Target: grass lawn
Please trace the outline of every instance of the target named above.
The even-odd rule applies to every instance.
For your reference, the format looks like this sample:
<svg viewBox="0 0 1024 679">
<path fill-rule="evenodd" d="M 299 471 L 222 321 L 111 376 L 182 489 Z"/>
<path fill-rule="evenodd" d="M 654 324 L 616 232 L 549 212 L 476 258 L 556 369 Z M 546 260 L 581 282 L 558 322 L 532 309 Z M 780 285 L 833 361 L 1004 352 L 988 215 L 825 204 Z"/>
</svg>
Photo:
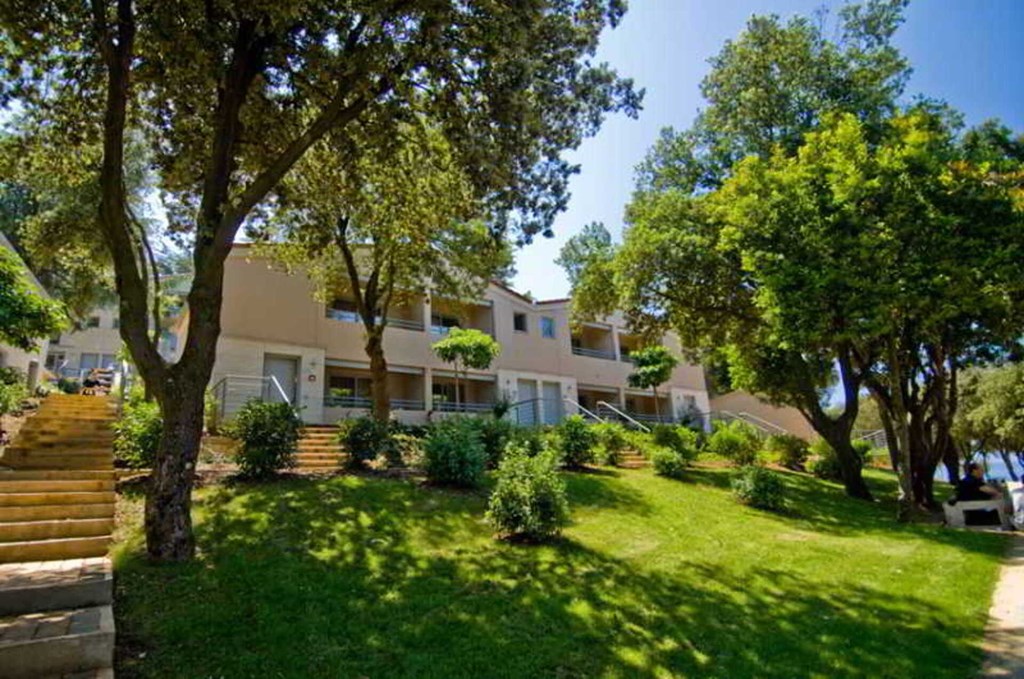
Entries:
<svg viewBox="0 0 1024 679">
<path fill-rule="evenodd" d="M 201 558 L 186 565 L 152 566 L 144 560 L 139 528 L 140 498 L 121 496 L 121 541 L 116 550 L 119 677 L 438 677 L 929 677 L 970 677 L 978 670 L 980 637 L 1005 540 L 1001 535 L 955 532 L 931 525 L 895 526 L 893 506 L 846 500 L 838 486 L 793 473 L 785 475 L 792 506 L 784 517 L 737 506 L 728 490 L 729 469 L 696 469 L 685 482 L 662 479 L 645 470 L 567 475 L 574 522 L 560 542 L 543 547 L 495 542 L 483 518 L 485 494 L 442 491 L 412 482 L 355 477 L 211 487 L 198 491 L 195 515 Z M 892 493 L 892 477 L 872 470 L 868 475 L 877 492 Z"/>
</svg>

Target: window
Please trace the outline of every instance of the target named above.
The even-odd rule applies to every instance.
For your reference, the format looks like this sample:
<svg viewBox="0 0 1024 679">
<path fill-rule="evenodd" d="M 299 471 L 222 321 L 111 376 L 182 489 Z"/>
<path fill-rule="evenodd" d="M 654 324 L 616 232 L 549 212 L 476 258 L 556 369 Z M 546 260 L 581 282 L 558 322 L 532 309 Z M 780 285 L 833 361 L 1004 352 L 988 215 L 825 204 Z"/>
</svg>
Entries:
<svg viewBox="0 0 1024 679">
<path fill-rule="evenodd" d="M 329 376 L 329 388 L 328 399 L 335 401 L 337 405 L 348 405 L 357 404 L 361 400 L 369 400 L 371 393 L 371 383 L 369 378 L 349 376 L 336 376 Z"/>
<path fill-rule="evenodd" d="M 61 368 L 65 361 L 65 354 L 62 352 L 52 352 L 47 355 L 45 363 L 46 368 L 52 371 Z"/>
<path fill-rule="evenodd" d="M 355 302 L 347 300 L 335 300 L 326 308 L 326 316 L 330 319 L 356 323 L 361 320 L 358 314 Z"/>
<path fill-rule="evenodd" d="M 434 402 L 456 402 L 456 398 L 455 383 L 432 382 L 432 394 Z M 459 388 L 460 402 L 466 403 L 466 384 L 460 383 Z"/>
<path fill-rule="evenodd" d="M 83 353 L 80 357 L 79 368 L 82 370 L 91 370 L 99 367 L 99 362 L 100 356 L 96 353 Z"/>
<path fill-rule="evenodd" d="M 86 328 L 98 328 L 100 325 L 100 318 L 97 316 L 92 316 L 87 319 Z"/>
<path fill-rule="evenodd" d="M 116 367 L 116 356 L 112 354 L 103 354 L 100 358 L 100 367 L 106 369 L 111 369 Z"/>
<path fill-rule="evenodd" d="M 513 318 L 514 331 L 524 333 L 528 332 L 527 315 L 524 313 L 515 312 Z"/>
<path fill-rule="evenodd" d="M 58 334 L 50 338 L 50 340 L 49 340 L 51 344 L 60 344 L 61 336 L 62 335 Z"/>
<path fill-rule="evenodd" d="M 551 317 L 541 317 L 540 321 L 541 333 L 544 338 L 555 338 L 556 335 L 555 330 L 555 320 Z"/>
<path fill-rule="evenodd" d="M 112 328 L 115 329 L 119 329 L 120 323 L 119 317 L 114 317 L 112 320 Z"/>
</svg>

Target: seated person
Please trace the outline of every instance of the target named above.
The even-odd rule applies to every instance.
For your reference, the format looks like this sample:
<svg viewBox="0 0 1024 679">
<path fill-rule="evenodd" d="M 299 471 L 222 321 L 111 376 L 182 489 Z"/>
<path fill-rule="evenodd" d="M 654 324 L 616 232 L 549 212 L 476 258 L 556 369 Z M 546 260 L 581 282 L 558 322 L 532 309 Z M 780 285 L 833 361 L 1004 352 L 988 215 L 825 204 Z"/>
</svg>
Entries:
<svg viewBox="0 0 1024 679">
<path fill-rule="evenodd" d="M 1001 498 L 1002 494 L 1000 490 L 988 484 L 985 479 L 981 465 L 975 462 L 969 462 L 965 468 L 966 474 L 957 484 L 955 497 L 957 501 L 983 501 Z"/>
<path fill-rule="evenodd" d="M 96 370 L 92 370 L 83 380 L 83 388 L 81 392 L 84 395 L 96 395 L 101 385 Z"/>
<path fill-rule="evenodd" d="M 991 501 L 1002 500 L 1002 494 L 1000 490 L 986 482 L 982 467 L 977 463 L 971 462 L 966 465 L 966 475 L 957 483 L 955 497 L 951 504 L 956 502 Z M 990 510 L 982 509 L 964 511 L 965 524 L 979 526 L 1004 524 L 1003 515 L 1002 507 Z"/>
</svg>

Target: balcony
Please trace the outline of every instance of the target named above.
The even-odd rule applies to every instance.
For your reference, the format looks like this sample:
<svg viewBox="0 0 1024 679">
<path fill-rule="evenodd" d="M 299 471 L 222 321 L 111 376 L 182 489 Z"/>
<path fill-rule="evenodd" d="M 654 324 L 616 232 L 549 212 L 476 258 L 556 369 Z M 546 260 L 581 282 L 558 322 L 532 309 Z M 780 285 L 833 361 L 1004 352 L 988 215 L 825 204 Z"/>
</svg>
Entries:
<svg viewBox="0 0 1024 679">
<path fill-rule="evenodd" d="M 458 379 L 458 398 L 456 398 L 456 381 L 453 376 L 444 375 L 435 370 L 432 387 L 432 405 L 434 410 L 442 412 L 483 413 L 490 413 L 493 409 L 496 402 L 496 379 L 492 376 L 473 375 L 468 379 Z"/>
<path fill-rule="evenodd" d="M 366 397 L 343 395 L 329 395 L 324 397 L 324 407 L 330 407 L 360 409 L 370 409 L 372 406 L 372 398 Z M 389 399 L 391 410 L 404 410 L 421 411 L 425 409 L 424 401 L 420 400 L 404 399 Z"/>
<path fill-rule="evenodd" d="M 326 386 L 322 404 L 327 408 L 368 409 L 372 408 L 371 375 L 370 370 L 353 367 L 339 367 L 327 365 Z M 391 408 L 395 410 L 425 410 L 423 374 L 389 371 L 387 377 Z"/>
<path fill-rule="evenodd" d="M 571 339 L 572 354 L 579 356 L 612 361 L 616 360 L 613 333 L 609 326 L 594 324 L 587 324 L 574 333 Z"/>
<path fill-rule="evenodd" d="M 453 327 L 469 329 L 476 329 L 494 337 L 493 310 L 490 303 L 477 303 L 461 304 L 441 299 L 434 299 L 431 305 L 430 332 L 435 335 L 442 336 L 447 335 Z"/>
<path fill-rule="evenodd" d="M 387 317 L 387 326 L 416 331 L 424 331 L 421 309 L 418 314 L 415 307 L 398 307 L 394 314 Z M 362 324 L 362 320 L 355 307 L 355 302 L 348 300 L 336 300 L 327 306 L 325 314 L 327 318 L 338 321 L 358 324 Z M 381 322 L 381 317 L 377 316 L 377 321 Z"/>
</svg>

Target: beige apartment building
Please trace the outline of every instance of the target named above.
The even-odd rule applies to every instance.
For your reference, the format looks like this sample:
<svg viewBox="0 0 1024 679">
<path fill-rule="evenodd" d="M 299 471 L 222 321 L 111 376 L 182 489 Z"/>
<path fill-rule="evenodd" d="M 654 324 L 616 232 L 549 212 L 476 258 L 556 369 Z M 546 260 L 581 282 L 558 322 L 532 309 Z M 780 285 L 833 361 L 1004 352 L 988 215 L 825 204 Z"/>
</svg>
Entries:
<svg viewBox="0 0 1024 679">
<path fill-rule="evenodd" d="M 117 354 L 123 343 L 119 333 L 119 317 L 116 305 L 108 305 L 95 308 L 84 321 L 81 328 L 70 330 L 50 340 L 45 365 L 48 370 L 56 375 L 78 378 L 96 368 L 114 368 L 117 364 Z"/>
<path fill-rule="evenodd" d="M 641 344 L 618 316 L 587 324 L 576 333 L 569 326 L 569 300 L 533 301 L 496 282 L 474 304 L 458 305 L 427 297 L 392 311 L 385 337 L 393 411 L 399 420 L 419 424 L 449 411 L 488 412 L 499 399 L 517 404 L 509 415 L 522 423 L 553 423 L 582 408 L 595 412 L 613 406 L 640 420 L 653 420 L 658 409 L 667 420 L 692 410 L 707 413 L 709 401 L 702 370 L 683 361 L 660 391 L 657 409 L 652 392 L 632 389 L 626 383 L 632 368 L 628 355 Z M 363 348 L 363 329 L 351 299 L 337 299 L 326 304 L 315 299 L 313 284 L 303 274 L 288 275 L 244 245 L 236 245 L 226 263 L 222 329 L 211 386 L 229 408 L 230 393 L 243 394 L 262 378 L 265 398 L 286 398 L 301 409 L 303 419 L 310 423 L 329 423 L 366 413 L 370 403 L 370 365 Z M 451 367 L 435 357 L 430 346 L 454 326 L 480 329 L 496 338 L 503 350 L 489 371 L 470 371 L 456 396 L 456 376 Z M 669 335 L 664 344 L 679 351 L 678 341 Z M 271 375 L 279 386 L 267 387 Z"/>
</svg>

